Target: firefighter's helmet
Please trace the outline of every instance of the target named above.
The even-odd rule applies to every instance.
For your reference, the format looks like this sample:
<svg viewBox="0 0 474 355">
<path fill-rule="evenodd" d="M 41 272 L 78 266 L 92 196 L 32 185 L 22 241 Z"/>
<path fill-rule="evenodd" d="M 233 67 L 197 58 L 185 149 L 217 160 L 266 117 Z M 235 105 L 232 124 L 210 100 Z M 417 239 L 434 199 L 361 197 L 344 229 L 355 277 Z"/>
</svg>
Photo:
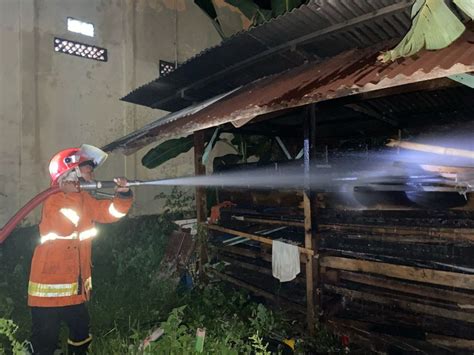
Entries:
<svg viewBox="0 0 474 355">
<path fill-rule="evenodd" d="M 49 172 L 51 179 L 51 184 L 56 184 L 61 176 L 70 171 L 76 168 L 81 164 L 89 161 L 93 163 L 94 167 L 97 167 L 103 164 L 107 157 L 106 153 L 100 149 L 90 145 L 84 144 L 79 148 L 69 148 L 56 153 L 51 160 L 49 164 Z"/>
</svg>

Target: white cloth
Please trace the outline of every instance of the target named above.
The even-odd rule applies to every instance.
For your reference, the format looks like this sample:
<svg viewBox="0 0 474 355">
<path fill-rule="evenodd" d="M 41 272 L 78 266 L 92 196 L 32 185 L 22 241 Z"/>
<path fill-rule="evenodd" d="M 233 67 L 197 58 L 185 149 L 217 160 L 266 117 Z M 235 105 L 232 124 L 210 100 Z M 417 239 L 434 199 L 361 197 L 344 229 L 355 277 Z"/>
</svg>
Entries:
<svg viewBox="0 0 474 355">
<path fill-rule="evenodd" d="M 300 272 L 300 257 L 299 253 L 298 246 L 286 243 L 280 241 L 274 240 L 272 244 L 272 273 L 274 277 L 280 280 L 280 282 L 287 282 L 293 280 Z"/>
</svg>

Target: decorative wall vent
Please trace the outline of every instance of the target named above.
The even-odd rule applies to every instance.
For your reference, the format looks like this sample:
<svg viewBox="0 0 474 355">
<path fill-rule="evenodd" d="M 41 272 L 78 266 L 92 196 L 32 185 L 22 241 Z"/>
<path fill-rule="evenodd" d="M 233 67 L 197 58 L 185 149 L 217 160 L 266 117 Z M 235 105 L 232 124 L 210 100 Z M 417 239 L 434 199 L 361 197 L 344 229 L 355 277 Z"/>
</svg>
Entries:
<svg viewBox="0 0 474 355">
<path fill-rule="evenodd" d="M 54 37 L 54 49 L 56 52 L 63 53 L 76 56 L 99 61 L 107 62 L 108 58 L 107 53 L 107 49 L 88 44 L 78 42 Z"/>
<path fill-rule="evenodd" d="M 169 74 L 176 69 L 176 65 L 175 63 L 162 60 L 160 60 L 159 63 L 159 73 L 160 77 L 163 76 L 165 76 Z"/>
</svg>

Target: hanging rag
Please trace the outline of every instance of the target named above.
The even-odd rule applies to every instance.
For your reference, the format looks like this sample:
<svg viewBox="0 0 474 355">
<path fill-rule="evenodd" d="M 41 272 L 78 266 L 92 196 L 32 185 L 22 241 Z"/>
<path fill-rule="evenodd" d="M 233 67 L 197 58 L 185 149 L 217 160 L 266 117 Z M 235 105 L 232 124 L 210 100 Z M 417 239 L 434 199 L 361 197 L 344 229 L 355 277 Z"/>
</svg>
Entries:
<svg viewBox="0 0 474 355">
<path fill-rule="evenodd" d="M 272 244 L 272 273 L 274 277 L 280 280 L 280 282 L 287 282 L 293 280 L 300 272 L 300 257 L 299 253 L 298 246 L 286 243 L 276 240 L 274 240 Z"/>
</svg>

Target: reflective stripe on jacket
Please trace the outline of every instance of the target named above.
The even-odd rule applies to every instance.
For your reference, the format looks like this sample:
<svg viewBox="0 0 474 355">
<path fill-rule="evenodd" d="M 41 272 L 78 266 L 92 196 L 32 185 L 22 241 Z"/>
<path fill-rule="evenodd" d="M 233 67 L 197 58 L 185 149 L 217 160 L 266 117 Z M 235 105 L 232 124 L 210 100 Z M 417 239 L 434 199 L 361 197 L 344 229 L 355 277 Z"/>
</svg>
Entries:
<svg viewBox="0 0 474 355">
<path fill-rule="evenodd" d="M 35 249 L 32 261 L 28 292 L 28 305 L 39 307 L 53 307 L 79 304 L 87 301 L 92 287 L 91 272 L 91 241 L 99 233 L 93 222 L 104 223 L 111 223 L 126 215 L 132 204 L 132 198 L 116 196 L 111 200 L 100 200 L 93 198 L 88 192 L 70 193 L 61 193 L 50 196 L 43 204 L 42 217 L 39 227 L 40 231 L 40 243 Z"/>
</svg>

